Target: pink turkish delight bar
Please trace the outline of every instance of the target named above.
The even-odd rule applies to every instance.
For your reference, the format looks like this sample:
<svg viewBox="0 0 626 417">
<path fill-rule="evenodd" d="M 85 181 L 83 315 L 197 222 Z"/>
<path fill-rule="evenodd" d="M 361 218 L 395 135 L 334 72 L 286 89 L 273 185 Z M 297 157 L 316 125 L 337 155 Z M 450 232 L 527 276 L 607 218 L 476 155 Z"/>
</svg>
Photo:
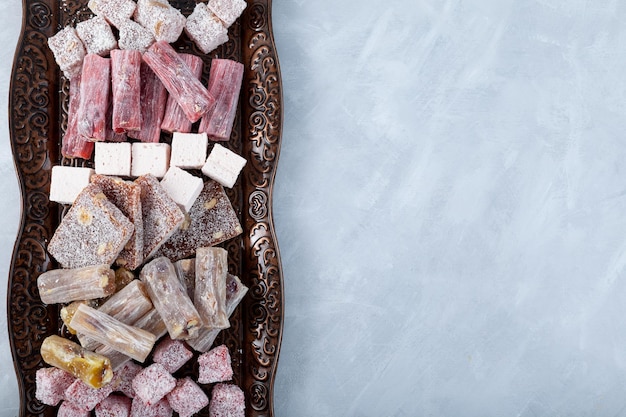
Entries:
<svg viewBox="0 0 626 417">
<path fill-rule="evenodd" d="M 80 103 L 77 117 L 78 119 L 78 133 L 83 136 L 88 140 L 95 141 L 104 141 L 106 138 L 106 117 L 109 103 L 110 83 L 110 59 L 101 57 L 95 54 L 88 54 L 85 58 L 83 63 L 80 93 Z"/>
<path fill-rule="evenodd" d="M 213 106 L 215 99 L 194 75 L 189 67 L 172 47 L 166 41 L 159 41 L 152 45 L 144 55 L 143 59 L 147 63 L 160 79 L 170 94 L 178 103 L 187 117 L 191 122 L 195 122 L 201 118 Z"/>
<path fill-rule="evenodd" d="M 228 141 L 230 137 L 236 113 L 242 80 L 244 67 L 242 63 L 226 59 L 213 59 L 211 65 L 211 69 L 208 87 L 210 93 L 216 100 L 215 104 L 211 110 L 203 117 L 199 128 L 199 132 L 206 132 L 210 140 L 218 141 Z"/>
<path fill-rule="evenodd" d="M 76 157 L 86 159 L 92 158 L 94 143 L 85 139 L 86 138 L 78 134 L 78 111 L 80 104 L 80 96 L 81 74 L 79 73 L 70 77 L 69 100 L 67 126 L 65 133 L 62 140 L 62 155 L 66 157 Z"/>
<path fill-rule="evenodd" d="M 161 127 L 162 130 L 169 132 L 180 132 L 187 133 L 191 132 L 192 124 L 174 98 L 170 96 L 167 101 L 165 113 Z M 203 67 L 203 62 L 201 58 L 197 56 L 189 54 L 180 54 L 180 56 L 189 67 L 194 76 L 200 81 Z"/>
<path fill-rule="evenodd" d="M 146 63 L 142 61 L 141 68 L 141 94 L 142 116 L 142 125 L 140 130 L 128 131 L 127 133 L 129 137 L 145 142 L 155 143 L 159 142 L 161 130 L 161 126 L 167 101 L 168 101 L 167 91 L 156 75 Z"/>
<path fill-rule="evenodd" d="M 141 52 L 137 50 L 113 50 L 111 53 L 113 106 L 112 123 L 113 130 L 117 133 L 124 132 L 130 130 L 140 130 L 142 120 L 141 104 L 140 100 L 141 96 Z"/>
</svg>

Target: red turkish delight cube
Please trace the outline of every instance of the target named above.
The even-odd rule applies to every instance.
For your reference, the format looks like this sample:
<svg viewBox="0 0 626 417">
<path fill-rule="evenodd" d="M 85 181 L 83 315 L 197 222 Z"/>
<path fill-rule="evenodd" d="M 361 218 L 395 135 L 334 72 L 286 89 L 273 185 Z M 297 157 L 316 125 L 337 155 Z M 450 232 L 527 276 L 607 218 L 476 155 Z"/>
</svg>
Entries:
<svg viewBox="0 0 626 417">
<path fill-rule="evenodd" d="M 199 371 L 198 382 L 202 384 L 210 384 L 210 383 L 227 381 L 232 379 L 233 372 L 231 364 L 231 358 L 228 349 L 225 345 L 220 345 L 198 357 Z"/>
<path fill-rule="evenodd" d="M 110 59 L 101 57 L 95 54 L 89 54 L 84 58 L 80 88 L 80 103 L 77 117 L 78 119 L 78 133 L 83 136 L 88 140 L 95 141 L 104 141 L 106 138 L 106 127 L 107 123 L 106 119 L 109 102 L 110 84 Z"/>
<path fill-rule="evenodd" d="M 135 398 L 142 401 L 149 406 L 157 403 L 176 387 L 176 380 L 166 369 L 162 364 L 154 363 L 141 371 L 132 381 L 132 387 L 135 392 Z"/>
<path fill-rule="evenodd" d="M 130 415 L 131 405 L 132 400 L 128 397 L 117 395 L 111 395 L 99 403 L 95 408 L 95 413 L 96 417 L 127 417 Z"/>
<path fill-rule="evenodd" d="M 131 409 L 131 417 L 170 417 L 173 415 L 173 411 L 166 398 L 164 398 L 155 404 L 151 406 L 144 403 L 136 397 L 132 402 Z"/>
<path fill-rule="evenodd" d="M 61 402 L 61 404 L 57 412 L 57 417 L 89 417 L 91 413 L 90 414 L 90 410 L 86 410 L 78 408 L 68 401 Z"/>
<path fill-rule="evenodd" d="M 243 391 L 238 386 L 229 384 L 217 384 L 213 387 L 209 409 L 209 417 L 245 417 L 245 397 Z"/>
<path fill-rule="evenodd" d="M 174 98 L 170 96 L 168 98 L 164 117 L 161 125 L 161 129 L 170 132 L 180 132 L 187 133 L 191 132 L 192 124 Z M 187 54 L 180 54 L 180 56 L 189 67 L 196 78 L 200 81 L 202 73 L 203 63 L 201 58 L 195 55 Z"/>
<path fill-rule="evenodd" d="M 194 75 L 189 67 L 172 47 L 166 41 L 159 41 L 152 45 L 143 55 L 144 60 L 156 74 L 169 92 L 181 107 L 186 116 L 191 122 L 195 122 L 201 118 L 211 108 L 215 101 L 208 91 Z"/>
<path fill-rule="evenodd" d="M 201 410 L 209 404 L 209 399 L 200 386 L 198 386 L 191 378 L 187 377 L 186 378 L 178 380 L 175 388 L 167 395 L 167 399 L 172 409 L 178 413 L 180 417 L 190 417 Z"/>
<path fill-rule="evenodd" d="M 65 390 L 73 383 L 76 378 L 69 373 L 58 368 L 52 367 L 38 369 L 36 373 L 36 390 L 35 397 L 44 404 L 54 406 L 64 399 Z"/>
<path fill-rule="evenodd" d="M 186 347 L 184 343 L 179 340 L 173 340 L 169 337 L 166 337 L 155 349 L 153 353 L 153 358 L 154 362 L 163 365 L 168 372 L 173 373 L 179 369 L 193 356 L 193 352 Z"/>
<path fill-rule="evenodd" d="M 143 141 L 141 142 L 155 143 L 159 142 L 161 130 L 161 125 L 163 120 L 166 104 L 168 98 L 166 89 L 156 75 L 144 61 L 141 65 L 141 94 L 142 116 L 142 126 L 140 130 L 130 131 L 127 132 L 129 137 Z"/>
<path fill-rule="evenodd" d="M 100 388 L 92 388 L 79 379 L 77 379 L 66 389 L 65 394 L 66 401 L 72 404 L 76 408 L 84 410 L 93 410 L 95 406 L 108 396 L 112 391 L 112 385 L 108 384 Z"/>
<path fill-rule="evenodd" d="M 210 140 L 218 141 L 228 141 L 230 137 L 236 113 L 243 76 L 244 65 L 238 62 L 226 59 L 213 59 L 211 65 L 211 69 L 208 87 L 210 94 L 215 97 L 216 101 L 212 109 L 203 117 L 199 128 L 199 132 L 206 132 Z"/>
<path fill-rule="evenodd" d="M 134 50 L 111 50 L 112 82 L 113 110 L 112 119 L 113 130 L 117 133 L 124 132 L 128 130 L 140 130 L 142 117 L 141 112 L 141 81 L 140 77 L 141 59 L 141 52 Z"/>
<path fill-rule="evenodd" d="M 131 361 L 127 361 L 120 369 L 116 370 L 111 384 L 114 390 L 121 392 L 130 398 L 135 398 L 135 392 L 132 386 L 132 381 L 144 368 L 136 363 Z"/>
</svg>

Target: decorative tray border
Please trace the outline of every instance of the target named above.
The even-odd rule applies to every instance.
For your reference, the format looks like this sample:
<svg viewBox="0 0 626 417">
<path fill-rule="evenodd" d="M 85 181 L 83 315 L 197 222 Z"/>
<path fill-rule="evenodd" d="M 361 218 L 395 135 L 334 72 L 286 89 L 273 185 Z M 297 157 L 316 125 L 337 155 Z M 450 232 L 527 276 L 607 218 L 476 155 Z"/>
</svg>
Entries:
<svg viewBox="0 0 626 417">
<path fill-rule="evenodd" d="M 280 71 L 272 33 L 271 0 L 248 0 L 248 6 L 239 21 L 230 30 L 232 40 L 220 50 L 224 55 L 237 55 L 245 65 L 239 122 L 240 136 L 233 146 L 248 160 L 240 179 L 240 186 L 231 194 L 240 213 L 244 232 L 241 238 L 227 245 L 242 280 L 251 289 L 240 307 L 231 330 L 225 337 L 230 348 L 241 349 L 234 356 L 236 371 L 235 380 L 245 392 L 247 416 L 273 416 L 273 388 L 281 342 L 284 304 L 282 271 L 272 216 L 272 191 L 280 149 L 283 114 Z M 41 404 L 35 397 L 35 371 L 44 364 L 39 353 L 41 342 L 49 335 L 59 332 L 57 307 L 43 305 L 38 295 L 36 278 L 54 264 L 45 247 L 61 217 L 59 207 L 48 200 L 51 166 L 72 163 L 61 157 L 58 146 L 66 117 L 67 82 L 61 77 L 47 44 L 47 39 L 59 30 L 74 12 L 85 9 L 86 0 L 23 0 L 22 33 L 15 52 L 9 100 L 9 120 L 10 138 L 22 199 L 22 214 L 8 278 L 7 305 L 9 338 L 20 392 L 20 416 L 53 416 L 56 409 Z M 188 14 L 195 4 L 193 0 L 171 1 Z"/>
</svg>

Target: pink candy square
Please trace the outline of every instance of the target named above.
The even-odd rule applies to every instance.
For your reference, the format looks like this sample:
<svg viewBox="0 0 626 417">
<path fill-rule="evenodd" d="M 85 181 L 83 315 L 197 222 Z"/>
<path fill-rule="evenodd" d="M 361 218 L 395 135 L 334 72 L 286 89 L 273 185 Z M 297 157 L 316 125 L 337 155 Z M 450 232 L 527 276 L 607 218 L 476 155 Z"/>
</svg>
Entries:
<svg viewBox="0 0 626 417">
<path fill-rule="evenodd" d="M 167 371 L 163 365 L 155 363 L 140 371 L 132 382 L 132 387 L 135 392 L 135 398 L 139 399 L 149 406 L 157 403 L 167 394 L 175 388 L 176 384 L 176 379 Z"/>
<path fill-rule="evenodd" d="M 223 384 L 216 384 L 213 389 L 209 410 L 210 417 L 245 417 L 245 399 L 243 391 L 237 385 Z"/>
<path fill-rule="evenodd" d="M 147 405 L 140 400 L 136 398 L 132 401 L 131 412 L 131 417 L 171 417 L 173 413 L 172 409 L 168 402 L 166 398 L 161 399 L 160 401 L 155 404 L 151 406 Z"/>
<path fill-rule="evenodd" d="M 119 369 L 115 372 L 113 379 L 111 383 L 113 386 L 115 391 L 121 392 L 128 397 L 133 398 L 135 397 L 135 393 L 132 387 L 132 381 L 143 369 L 143 367 L 131 361 L 128 361 Z"/>
<path fill-rule="evenodd" d="M 188 360 L 192 358 L 193 352 L 187 348 L 183 342 L 166 337 L 154 350 L 153 357 L 154 362 L 158 363 L 164 366 L 169 373 L 173 373 L 180 369 Z"/>
<path fill-rule="evenodd" d="M 96 417 L 127 417 L 130 415 L 131 403 L 131 399 L 127 397 L 118 395 L 111 395 L 98 404 L 95 408 L 95 413 Z"/>
<path fill-rule="evenodd" d="M 90 417 L 90 411 L 77 408 L 72 404 L 64 400 L 61 404 L 57 412 L 57 417 Z"/>
<path fill-rule="evenodd" d="M 112 385 L 109 384 L 99 389 L 95 389 L 90 387 L 80 380 L 78 378 L 66 389 L 65 394 L 66 401 L 72 404 L 76 408 L 84 410 L 92 410 L 95 406 L 109 395 L 112 391 Z"/>
<path fill-rule="evenodd" d="M 172 409 L 178 413 L 182 417 L 189 417 L 198 412 L 209 404 L 209 399 L 202 389 L 190 378 L 186 376 L 186 378 L 178 380 L 176 387 L 167 395 L 167 399 Z"/>
<path fill-rule="evenodd" d="M 231 364 L 231 360 L 228 349 L 225 345 L 221 345 L 198 357 L 199 371 L 198 383 L 205 384 L 227 381 L 232 379 L 233 373 Z"/>
<path fill-rule="evenodd" d="M 54 406 L 58 404 L 64 397 L 65 390 L 74 382 L 75 377 L 68 373 L 60 369 L 52 367 L 38 369 L 36 373 L 36 398 L 44 404 Z"/>
</svg>

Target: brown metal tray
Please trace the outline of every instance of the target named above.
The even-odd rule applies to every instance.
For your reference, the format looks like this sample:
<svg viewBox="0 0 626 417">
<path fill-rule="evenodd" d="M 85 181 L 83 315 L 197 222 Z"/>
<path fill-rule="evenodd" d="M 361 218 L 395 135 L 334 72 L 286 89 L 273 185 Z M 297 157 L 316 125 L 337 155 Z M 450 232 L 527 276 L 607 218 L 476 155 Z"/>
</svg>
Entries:
<svg viewBox="0 0 626 417">
<path fill-rule="evenodd" d="M 231 320 L 232 327 L 223 333 L 216 343 L 226 343 L 233 357 L 234 381 L 245 391 L 247 416 L 273 416 L 273 386 L 282 335 L 283 307 L 282 272 L 272 216 L 272 189 L 280 150 L 282 119 L 282 95 L 280 73 L 272 32 L 271 15 L 271 0 L 248 0 L 248 6 L 240 19 L 229 30 L 230 40 L 204 59 L 208 65 L 212 56 L 234 59 L 246 65 L 239 109 L 229 147 L 244 156 L 248 162 L 237 183 L 229 195 L 244 227 L 243 235 L 224 244 L 229 252 L 229 269 L 251 288 Z M 52 165 L 90 165 L 89 161 L 64 159 L 60 153 L 60 140 L 66 125 L 68 83 L 58 70 L 46 40 L 64 26 L 86 19 L 90 14 L 86 6 L 87 0 L 23 0 L 23 25 L 14 60 L 9 101 L 10 139 L 22 197 L 22 214 L 8 279 L 7 307 L 10 343 L 20 392 L 20 416 L 54 416 L 55 408 L 42 405 L 35 397 L 35 371 L 44 365 L 38 350 L 45 336 L 62 332 L 57 307 L 44 305 L 38 295 L 36 280 L 39 274 L 56 266 L 45 249 L 63 213 L 63 207 L 48 201 Z M 173 5 L 189 16 L 195 4 L 194 0 L 170 0 Z M 184 36 L 174 45 L 178 49 L 202 55 Z M 190 366 L 184 372 L 193 375 L 195 370 Z M 209 74 L 205 65 L 204 82 Z M 209 415 L 206 408 L 200 415 Z"/>
</svg>

